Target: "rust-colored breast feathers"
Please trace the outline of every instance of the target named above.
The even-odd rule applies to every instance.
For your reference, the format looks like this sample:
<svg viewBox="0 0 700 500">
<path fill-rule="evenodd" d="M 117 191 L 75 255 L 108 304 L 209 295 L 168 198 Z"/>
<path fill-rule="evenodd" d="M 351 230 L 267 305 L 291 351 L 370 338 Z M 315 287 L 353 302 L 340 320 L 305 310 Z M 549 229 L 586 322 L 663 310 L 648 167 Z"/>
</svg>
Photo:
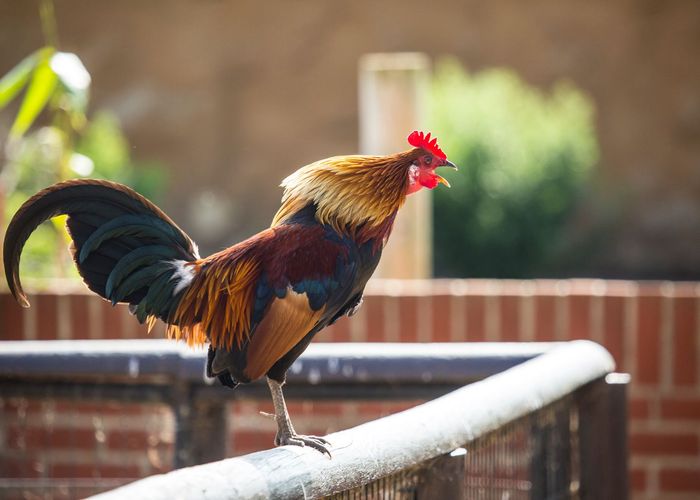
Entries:
<svg viewBox="0 0 700 500">
<path fill-rule="evenodd" d="M 306 336 L 312 329 L 323 315 L 325 307 L 315 311 L 311 310 L 307 295 L 296 293 L 290 289 L 284 298 L 275 298 L 262 321 L 258 324 L 248 347 L 246 374 L 252 381 L 263 375 L 281 358 Z"/>
</svg>

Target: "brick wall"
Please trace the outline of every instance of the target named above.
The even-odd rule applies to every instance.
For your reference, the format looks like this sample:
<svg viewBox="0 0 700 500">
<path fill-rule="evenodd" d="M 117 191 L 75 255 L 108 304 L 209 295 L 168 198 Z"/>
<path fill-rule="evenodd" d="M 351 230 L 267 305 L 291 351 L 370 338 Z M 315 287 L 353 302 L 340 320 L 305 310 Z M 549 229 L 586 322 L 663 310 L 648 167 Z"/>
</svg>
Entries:
<svg viewBox="0 0 700 500">
<path fill-rule="evenodd" d="M 432 281 L 383 281 L 373 282 L 368 288 L 363 306 L 355 318 L 342 320 L 319 336 L 320 341 L 418 342 L 483 341 L 548 341 L 587 338 L 603 344 L 615 357 L 619 370 L 632 373 L 629 404 L 630 421 L 631 485 L 636 499 L 657 498 L 681 499 L 698 497 L 700 487 L 700 283 L 645 283 L 591 280 L 539 281 L 436 280 Z M 90 452 L 104 455 L 104 472 L 89 467 L 81 472 L 106 477 L 113 475 L 141 475 L 165 468 L 171 453 L 171 439 L 159 428 L 154 435 L 135 432 L 163 409 L 141 408 L 136 416 L 126 413 L 122 419 L 102 417 L 102 428 L 89 418 L 94 408 L 65 409 L 81 414 L 81 418 L 64 417 L 60 409 L 53 412 L 74 437 L 67 440 L 36 433 L 30 423 L 41 417 L 25 418 L 27 433 L 23 440 L 11 426 L 13 419 L 30 409 L 18 409 L 16 401 L 3 400 L 1 437 L 5 451 L 22 443 L 25 451 L 33 446 L 38 449 L 27 467 L 41 475 L 64 459 L 82 456 L 72 448 L 84 449 L 82 428 L 96 437 Z M 114 309 L 98 299 L 78 292 L 60 295 L 42 294 L 32 297 L 33 308 L 22 310 L 6 295 L 0 294 L 1 339 L 101 338 L 139 338 L 146 334 L 121 306 Z M 323 434 L 413 406 L 417 401 L 387 402 L 294 401 L 289 407 L 299 432 Z M 273 410 L 269 402 L 241 402 L 230 407 L 228 452 L 238 454 L 270 447 L 275 423 L 258 412 Z M 0 455 L 0 476 L 11 476 L 12 468 Z M 108 468 L 126 462 L 135 470 L 126 471 Z M 111 452 L 110 442 L 132 447 Z M 163 335 L 161 326 L 152 335 Z M 40 450 L 52 446 L 51 454 Z M 121 430 L 121 437 L 108 437 Z"/>
</svg>

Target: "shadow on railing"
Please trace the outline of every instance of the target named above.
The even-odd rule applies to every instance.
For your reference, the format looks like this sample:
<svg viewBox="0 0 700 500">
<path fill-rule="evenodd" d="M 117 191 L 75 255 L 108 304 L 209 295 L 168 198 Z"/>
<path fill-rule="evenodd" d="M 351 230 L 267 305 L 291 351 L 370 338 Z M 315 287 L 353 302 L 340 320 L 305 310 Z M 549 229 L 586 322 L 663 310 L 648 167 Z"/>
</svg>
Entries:
<svg viewBox="0 0 700 500">
<path fill-rule="evenodd" d="M 411 409 L 327 436 L 333 447 L 331 460 L 312 450 L 284 447 L 153 476 L 105 493 L 99 498 L 321 498 L 505 498 L 627 498 L 625 399 L 625 378 L 613 375 L 613 359 L 601 346 L 583 340 L 564 344 L 322 344 L 312 346 L 289 372 L 289 397 L 324 398 L 439 398 Z M 0 346 L 0 388 L 4 397 L 43 397 L 48 386 L 53 397 L 166 403 L 173 408 L 176 421 L 175 465 L 180 467 L 222 458 L 226 452 L 220 429 L 226 428 L 225 399 L 267 397 L 261 386 L 251 385 L 235 392 L 204 384 L 202 377 L 202 353 L 192 353 L 176 344 L 152 341 L 3 342 Z"/>
</svg>

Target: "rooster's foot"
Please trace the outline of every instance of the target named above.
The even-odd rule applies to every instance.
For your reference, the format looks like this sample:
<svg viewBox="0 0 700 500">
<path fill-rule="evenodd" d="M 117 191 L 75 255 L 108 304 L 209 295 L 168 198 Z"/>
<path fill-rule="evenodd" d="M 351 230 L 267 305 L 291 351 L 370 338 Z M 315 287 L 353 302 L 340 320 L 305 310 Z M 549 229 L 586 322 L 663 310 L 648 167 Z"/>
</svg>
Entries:
<svg viewBox="0 0 700 500">
<path fill-rule="evenodd" d="M 331 459 L 331 454 L 329 449 L 330 443 L 322 437 L 311 435 L 304 435 L 293 433 L 277 433 L 275 440 L 275 445 L 279 446 L 288 445 L 292 445 L 304 447 L 308 446 L 326 455 Z"/>
</svg>

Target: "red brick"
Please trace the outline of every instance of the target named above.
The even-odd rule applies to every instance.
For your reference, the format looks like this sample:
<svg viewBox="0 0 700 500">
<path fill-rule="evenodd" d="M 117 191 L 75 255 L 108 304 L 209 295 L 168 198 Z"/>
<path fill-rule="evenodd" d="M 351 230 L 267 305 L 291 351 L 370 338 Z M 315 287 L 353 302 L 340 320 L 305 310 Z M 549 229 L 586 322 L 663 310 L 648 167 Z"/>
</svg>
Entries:
<svg viewBox="0 0 700 500">
<path fill-rule="evenodd" d="M 269 412 L 272 407 L 270 403 L 270 408 L 264 410 L 258 402 L 253 400 L 238 400 L 230 405 L 231 410 L 234 415 L 242 415 L 257 414 L 261 411 L 267 411 Z"/>
<path fill-rule="evenodd" d="M 497 295 L 506 295 L 515 296 L 520 294 L 522 289 L 522 281 L 513 279 L 501 279 L 497 280 L 486 280 L 482 289 L 489 293 L 494 293 Z"/>
<path fill-rule="evenodd" d="M 660 379 L 661 328 L 661 296 L 639 296 L 638 301 L 637 328 L 637 366 L 636 381 L 642 384 L 658 384 Z"/>
<path fill-rule="evenodd" d="M 673 282 L 673 297 L 700 298 L 700 288 L 698 288 L 698 284 L 695 282 Z"/>
<path fill-rule="evenodd" d="M 647 487 L 647 472 L 645 469 L 637 468 L 633 468 L 630 470 L 629 477 L 630 487 L 632 491 L 637 492 L 642 492 L 646 491 Z"/>
<path fill-rule="evenodd" d="M 685 433 L 677 433 L 673 434 L 667 433 L 633 432 L 630 436 L 630 449 L 634 454 L 643 455 L 696 455 L 700 450 L 700 445 L 697 434 Z"/>
<path fill-rule="evenodd" d="M 574 279 L 566 280 L 566 282 L 570 291 L 572 295 L 592 295 L 594 290 L 598 287 L 598 284 L 600 280 L 583 278 Z M 554 283 L 556 286 L 556 281 Z"/>
<path fill-rule="evenodd" d="M 39 294 L 34 297 L 34 302 L 32 307 L 36 307 L 37 329 L 37 338 L 41 340 L 52 340 L 57 338 L 57 299 L 56 295 L 48 294 Z"/>
<path fill-rule="evenodd" d="M 5 340 L 22 340 L 24 335 L 23 330 L 23 309 L 9 293 L 0 293 L 0 317 L 2 320 L 0 323 L 0 339 Z"/>
<path fill-rule="evenodd" d="M 432 338 L 432 332 L 433 296 L 429 294 L 416 296 L 417 303 L 416 310 L 416 318 L 418 322 L 417 325 L 425 324 L 428 331 L 423 331 L 419 332 L 419 338 L 423 336 L 428 339 Z M 423 321 L 424 317 L 431 321 Z"/>
<path fill-rule="evenodd" d="M 161 441 L 157 435 L 138 430 L 116 430 L 111 431 L 107 434 L 106 443 L 109 448 L 114 449 L 129 449 L 144 450 L 152 446 L 160 444 L 171 444 Z"/>
<path fill-rule="evenodd" d="M 602 342 L 614 358 L 618 369 L 623 371 L 628 368 L 624 365 L 623 344 L 625 321 L 625 302 L 626 298 L 617 296 L 605 296 L 603 304 L 604 317 L 603 326 L 603 335 Z"/>
<path fill-rule="evenodd" d="M 390 401 L 385 403 L 385 410 L 388 414 L 392 414 L 400 412 L 414 407 L 423 403 L 423 400 L 408 400 L 404 401 Z"/>
<path fill-rule="evenodd" d="M 333 325 L 332 342 L 352 342 L 351 336 L 350 327 L 350 318 L 346 317 L 342 317 Z"/>
<path fill-rule="evenodd" d="M 467 340 L 467 305 L 470 298 L 464 295 L 457 295 L 450 298 L 450 303 L 451 319 L 450 317 L 451 328 L 454 336 L 450 336 L 450 341 L 457 341 L 461 342 Z"/>
<path fill-rule="evenodd" d="M 68 295 L 71 321 L 71 330 L 70 334 L 72 339 L 89 339 L 90 335 L 89 306 L 88 306 L 90 298 L 89 296 L 82 294 Z"/>
<path fill-rule="evenodd" d="M 342 317 L 332 326 L 334 330 L 333 333 L 333 341 L 338 342 L 351 342 L 350 330 L 350 326 L 349 321 L 352 319 L 347 317 Z"/>
<path fill-rule="evenodd" d="M 108 465 L 97 462 L 93 464 L 54 464 L 49 467 L 49 476 L 57 478 L 94 478 L 98 477 L 105 478 L 138 478 L 142 476 L 139 467 L 135 465 Z"/>
<path fill-rule="evenodd" d="M 556 303 L 557 297 L 550 295 L 535 295 L 535 324 L 534 335 L 536 340 L 541 341 L 552 341 L 556 340 Z"/>
<path fill-rule="evenodd" d="M 312 403 L 312 415 L 338 416 L 343 416 L 348 410 L 348 406 L 353 403 L 325 401 L 316 401 Z"/>
<path fill-rule="evenodd" d="M 244 431 L 238 430 L 234 432 L 233 439 L 233 448 L 237 454 L 247 453 L 271 448 L 274 445 L 275 431 L 262 431 L 248 430 Z"/>
<path fill-rule="evenodd" d="M 637 283 L 637 292 L 638 296 L 655 297 L 659 297 L 663 296 L 667 287 L 667 283 L 659 281 L 654 281 L 644 282 L 645 281 Z"/>
<path fill-rule="evenodd" d="M 62 464 L 51 464 L 48 468 L 49 475 L 54 478 L 77 478 L 98 477 L 96 464 L 60 463 Z"/>
<path fill-rule="evenodd" d="M 25 413 L 40 412 L 44 410 L 44 401 L 32 398 L 12 398 L 3 400 L 3 413 L 8 414 L 17 414 L 17 415 Z"/>
<path fill-rule="evenodd" d="M 385 403 L 376 401 L 358 402 L 358 413 L 364 416 L 370 416 L 373 418 L 386 415 L 386 410 L 387 411 Z"/>
<path fill-rule="evenodd" d="M 286 402 L 288 411 L 291 415 L 295 415 L 310 414 L 312 409 L 312 402 L 307 400 L 288 400 Z M 274 413 L 274 408 L 271 407 L 269 411 L 262 408 L 261 411 L 267 411 L 270 413 Z"/>
<path fill-rule="evenodd" d="M 501 295 L 499 298 L 500 324 L 500 340 L 505 341 L 512 341 L 514 342 L 519 340 L 520 326 L 521 321 L 520 316 L 520 296 L 516 295 Z"/>
<path fill-rule="evenodd" d="M 320 342 L 327 342 L 331 343 L 336 342 L 335 336 L 336 327 L 337 323 L 327 327 L 320 332 L 321 333 L 314 338 Z"/>
<path fill-rule="evenodd" d="M 452 316 L 451 307 L 452 295 L 434 295 L 428 299 L 431 301 L 430 307 L 432 308 L 432 334 L 429 340 L 433 342 L 449 342 L 451 339 L 451 324 Z"/>
<path fill-rule="evenodd" d="M 123 330 L 123 334 L 134 335 L 134 331 L 129 331 L 129 325 L 136 325 L 136 334 L 138 338 L 147 338 L 162 339 L 167 338 L 166 326 L 162 321 L 158 320 L 149 334 L 147 325 L 140 325 L 133 317 L 129 316 L 123 318 L 126 330 Z"/>
<path fill-rule="evenodd" d="M 384 297 L 376 295 L 371 296 L 366 296 L 362 306 L 366 315 L 366 326 L 367 342 L 384 342 Z"/>
<path fill-rule="evenodd" d="M 77 412 L 98 415 L 122 415 L 126 416 L 137 415 L 148 413 L 155 413 L 166 409 L 165 405 L 153 404 L 127 403 L 110 401 L 102 403 L 98 402 L 89 402 L 65 400 L 56 400 L 53 404 L 53 408 L 58 412 Z"/>
<path fill-rule="evenodd" d="M 374 419 L 403 411 L 425 402 L 421 400 L 404 400 L 402 401 L 385 401 L 381 402 L 377 401 L 366 401 L 358 403 L 358 413 L 368 419 Z"/>
<path fill-rule="evenodd" d="M 571 340 L 578 339 L 589 339 L 591 336 L 591 301 L 590 296 L 580 295 L 572 295 L 568 297 L 568 326 L 566 334 L 566 338 Z"/>
<path fill-rule="evenodd" d="M 678 385 L 695 385 L 697 378 L 697 345 L 696 330 L 697 312 L 696 307 L 698 299 L 687 297 L 674 298 L 674 323 L 673 334 L 674 346 L 673 379 L 674 383 Z"/>
<path fill-rule="evenodd" d="M 31 427 L 23 428 L 12 426 L 7 431 L 6 443 L 8 448 L 17 449 L 52 449 L 56 448 L 65 449 L 94 449 L 98 444 L 95 429 L 75 429 L 55 428 L 55 429 Z"/>
<path fill-rule="evenodd" d="M 659 476 L 661 490 L 669 492 L 700 492 L 700 468 L 667 468 L 661 469 Z"/>
<path fill-rule="evenodd" d="M 123 338 L 122 325 L 122 321 L 123 317 L 120 310 L 117 309 L 106 302 L 101 302 L 99 310 L 100 310 L 102 330 L 101 335 L 98 335 L 98 338 L 113 339 L 118 339 Z"/>
<path fill-rule="evenodd" d="M 679 419 L 700 420 L 700 398 L 687 399 L 665 398 L 661 400 L 661 416 L 666 419 Z"/>
<path fill-rule="evenodd" d="M 3 400 L 3 412 L 16 413 L 20 411 L 45 413 L 48 409 L 58 412 L 76 412 L 92 414 L 131 415 L 138 415 L 148 413 L 157 413 L 169 410 L 165 405 L 150 403 L 127 403 L 111 401 L 105 402 L 88 402 L 60 399 L 53 399 L 48 397 L 44 399 L 26 398 L 13 398 Z"/>
<path fill-rule="evenodd" d="M 650 405 L 648 400 L 644 399 L 640 399 L 630 398 L 628 401 L 628 414 L 631 419 L 645 419 L 649 417 L 650 411 Z"/>
<path fill-rule="evenodd" d="M 21 458 L 14 456 L 16 457 L 6 457 L 0 458 L 0 477 L 5 478 L 31 478 L 42 477 L 44 474 L 42 464 L 37 460 L 33 460 L 25 458 L 19 459 Z"/>
<path fill-rule="evenodd" d="M 402 296 L 397 299 L 393 298 L 388 298 L 387 301 L 392 300 L 398 300 L 400 324 L 399 329 L 399 342 L 418 342 L 418 316 L 419 298 L 414 296 Z"/>
<path fill-rule="evenodd" d="M 120 304 L 115 306 L 115 310 L 119 312 L 121 316 L 122 334 L 121 332 L 122 338 L 147 338 L 148 336 L 147 326 L 139 323 L 135 316 L 129 313 L 128 306 L 125 304 Z M 155 326 L 151 334 L 152 338 L 164 338 L 165 336 L 164 330 L 165 328 L 162 322 L 158 321 L 157 325 L 162 325 L 160 331 L 157 332 Z"/>
<path fill-rule="evenodd" d="M 466 297 L 466 322 L 466 341 L 483 341 L 486 339 L 485 330 L 485 319 L 486 297 L 482 295 L 470 295 Z"/>
</svg>

